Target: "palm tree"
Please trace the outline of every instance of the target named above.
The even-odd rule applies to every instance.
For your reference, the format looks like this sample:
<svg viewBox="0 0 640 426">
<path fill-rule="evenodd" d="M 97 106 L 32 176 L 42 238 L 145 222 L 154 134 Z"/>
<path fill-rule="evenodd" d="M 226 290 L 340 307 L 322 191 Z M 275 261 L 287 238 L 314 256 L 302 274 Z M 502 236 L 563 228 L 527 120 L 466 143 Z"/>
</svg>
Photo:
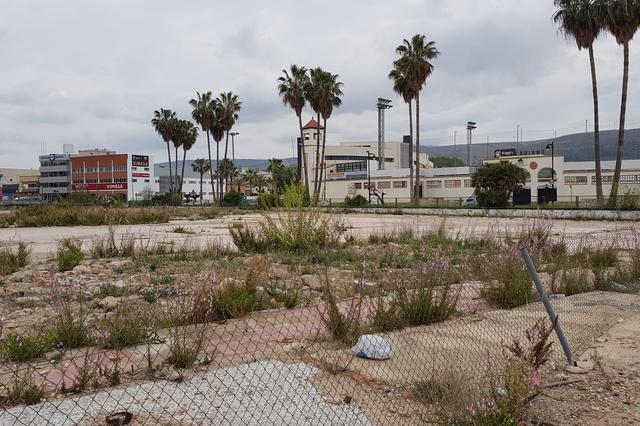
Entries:
<svg viewBox="0 0 640 426">
<path fill-rule="evenodd" d="M 180 125 L 179 126 L 181 137 L 181 145 L 183 149 L 183 156 L 181 172 L 180 179 L 180 193 L 182 193 L 182 187 L 184 180 L 184 169 L 187 151 L 189 151 L 197 141 L 198 133 L 198 129 L 193 124 L 193 123 L 187 120 L 180 120 Z"/>
<path fill-rule="evenodd" d="M 640 25 L 640 3 L 636 0 L 608 0 L 600 3 L 605 11 L 605 24 L 610 33 L 615 37 L 617 43 L 623 46 L 623 76 L 619 128 L 616 161 L 611 191 L 608 202 L 610 207 L 615 207 L 618 193 L 623 155 L 624 138 L 629 68 L 629 43 L 634 36 Z"/>
<path fill-rule="evenodd" d="M 154 117 L 151 122 L 156 132 L 160 135 L 167 146 L 170 180 L 170 192 L 173 192 L 173 182 L 171 164 L 171 155 L 169 143 L 171 142 L 174 137 L 175 129 L 175 124 L 177 120 L 176 113 L 168 109 L 161 108 L 158 112 L 158 110 L 154 111 Z"/>
<path fill-rule="evenodd" d="M 221 123 L 224 129 L 226 136 L 224 156 L 225 161 L 228 157 L 228 151 L 229 133 L 240 116 L 238 114 L 241 109 L 241 103 L 238 99 L 238 96 L 230 92 L 221 93 L 217 101 L 221 110 Z M 223 174 L 224 176 L 224 169 Z"/>
<path fill-rule="evenodd" d="M 216 164 L 214 169 L 213 165 L 211 168 L 212 178 L 212 186 L 214 181 L 213 179 L 213 175 L 217 170 L 220 163 L 220 150 L 219 148 L 221 140 L 224 138 L 225 131 L 223 126 L 222 121 L 223 112 L 221 106 L 216 99 L 213 104 L 214 105 L 213 112 L 214 110 L 213 119 L 211 130 L 212 137 L 216 143 Z M 221 182 L 218 176 L 215 181 L 218 189 L 217 193 L 220 195 L 220 203 L 222 199 L 221 194 L 222 193 Z"/>
<path fill-rule="evenodd" d="M 321 115 L 323 119 L 323 125 L 324 129 L 323 134 L 321 160 L 321 166 L 319 175 L 318 190 L 317 194 L 319 195 L 322 191 L 322 186 L 325 170 L 325 153 L 327 129 L 327 120 L 331 117 L 334 107 L 338 107 L 342 104 L 342 100 L 340 98 L 343 94 L 341 88 L 344 84 L 338 80 L 339 76 L 336 74 L 332 74 L 327 72 L 322 79 L 323 83 L 321 87 L 320 100 L 321 108 Z"/>
<path fill-rule="evenodd" d="M 224 187 L 226 191 L 226 189 L 231 178 L 234 170 L 238 171 L 231 159 L 225 158 L 217 167 L 217 174 L 220 179 L 224 182 Z"/>
<path fill-rule="evenodd" d="M 215 203 L 216 191 L 213 178 L 213 173 L 211 167 L 211 157 L 210 134 L 214 125 L 215 113 L 215 103 L 213 100 L 211 92 L 202 93 L 196 92 L 197 98 L 189 100 L 189 103 L 192 107 L 192 119 L 201 126 L 202 131 L 206 133 L 209 165 L 208 170 L 204 172 L 210 172 L 211 182 L 214 201 Z M 200 193 L 202 203 L 202 187 Z M 201 177 L 201 188 L 202 186 L 202 175 Z"/>
<path fill-rule="evenodd" d="M 302 146 L 302 161 L 304 169 L 304 183 L 307 194 L 309 193 L 308 170 L 307 158 L 303 133 L 302 116 L 302 111 L 306 103 L 305 94 L 305 87 L 308 85 L 309 79 L 307 72 L 307 68 L 295 65 L 291 65 L 290 69 L 290 73 L 286 70 L 282 70 L 283 75 L 277 79 L 279 94 L 285 106 L 290 106 L 295 112 L 298 119 L 300 138 Z"/>
<path fill-rule="evenodd" d="M 574 39 L 579 50 L 587 49 L 589 54 L 594 112 L 594 143 L 595 157 L 596 191 L 598 203 L 601 204 L 603 199 L 599 126 L 599 111 L 597 81 L 593 44 L 603 29 L 603 17 L 602 8 L 593 0 L 554 0 L 554 5 L 558 8 L 552 18 L 559 27 L 559 31 L 567 37 Z"/>
<path fill-rule="evenodd" d="M 402 44 L 397 47 L 395 52 L 402 56 L 394 62 L 394 67 L 404 74 L 407 79 L 407 83 L 415 93 L 416 109 L 416 134 L 415 151 L 416 157 L 419 161 L 420 133 L 420 93 L 426 82 L 426 79 L 432 74 L 434 67 L 429 61 L 438 57 L 439 53 L 433 41 L 425 42 L 426 36 L 419 34 L 415 34 L 410 40 L 404 39 Z M 418 160 L 415 171 L 415 180 L 414 195 L 416 201 L 419 197 L 420 175 L 420 168 Z"/>
<path fill-rule="evenodd" d="M 202 200 L 203 196 L 203 176 L 207 173 L 211 171 L 211 164 L 210 160 L 206 160 L 201 158 L 195 160 L 192 164 L 192 169 L 194 173 L 198 173 L 200 176 L 200 205 L 204 201 Z M 213 183 L 213 178 L 212 181 Z"/>
<path fill-rule="evenodd" d="M 260 193 L 264 192 L 264 188 L 269 186 L 269 180 L 266 176 L 262 175 L 257 175 L 255 182 L 256 187 L 258 188 L 258 192 Z"/>
<path fill-rule="evenodd" d="M 249 187 L 251 194 L 253 191 L 253 189 L 258 177 L 257 171 L 252 169 L 249 169 L 245 172 L 244 177 Z"/>
<path fill-rule="evenodd" d="M 405 102 L 409 107 L 410 147 L 409 176 L 409 185 L 411 202 L 414 202 L 414 194 L 413 171 L 414 162 L 411 148 L 413 143 L 413 124 L 412 101 L 416 96 L 416 92 L 412 90 L 405 75 L 399 69 L 395 68 L 389 73 L 389 77 L 393 82 L 393 88 L 394 92 L 401 96 Z"/>
<path fill-rule="evenodd" d="M 172 141 L 175 151 L 175 171 L 174 175 L 177 180 L 179 176 L 178 173 L 178 167 L 179 161 L 178 152 L 178 148 L 182 146 L 183 140 L 183 134 L 182 136 L 183 129 L 181 128 L 183 125 L 181 120 L 176 120 L 175 125 L 175 130 L 172 137 Z M 178 181 L 180 182 L 176 182 L 176 190 L 180 190 L 182 185 L 182 181 Z"/>
<path fill-rule="evenodd" d="M 322 80 L 326 75 L 325 71 L 318 67 L 309 70 L 310 77 L 305 87 L 305 97 L 308 102 L 315 113 L 317 117 L 316 121 L 320 124 L 321 105 L 321 92 Z M 314 171 L 313 201 L 317 200 L 316 196 L 318 184 L 320 163 L 320 126 L 317 127 L 316 134 L 316 143 Z"/>
<path fill-rule="evenodd" d="M 266 170 L 271 173 L 272 177 L 272 192 L 274 191 L 279 194 L 282 186 L 282 181 L 283 175 L 285 171 L 285 167 L 282 160 L 274 158 L 269 161 L 268 166 Z"/>
</svg>

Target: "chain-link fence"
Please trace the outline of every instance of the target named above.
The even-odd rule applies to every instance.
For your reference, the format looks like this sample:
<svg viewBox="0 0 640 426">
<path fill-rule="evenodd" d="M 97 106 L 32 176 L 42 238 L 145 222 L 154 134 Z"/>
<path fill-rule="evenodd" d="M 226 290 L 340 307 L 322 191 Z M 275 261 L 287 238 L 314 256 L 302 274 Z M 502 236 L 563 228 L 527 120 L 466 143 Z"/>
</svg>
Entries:
<svg viewBox="0 0 640 426">
<path fill-rule="evenodd" d="M 19 336 L 4 330 L 0 382 L 0 424 L 257 424 L 416 424 L 438 421 L 442 405 L 422 395 L 426 387 L 438 394 L 438 384 L 452 378 L 482 392 L 505 391 L 498 384 L 512 354 L 508 348 L 514 341 L 525 342 L 540 319 L 549 328 L 549 319 L 520 259 L 511 257 L 517 271 L 504 283 L 508 286 L 522 277 L 528 282 L 527 292 L 513 295 L 510 287 L 502 287 L 500 275 L 487 276 L 487 270 L 510 267 L 500 264 L 501 260 L 485 253 L 484 272 L 450 280 L 423 278 L 448 269 L 448 265 L 431 265 L 431 270 L 397 271 L 387 281 L 397 288 L 390 290 L 367 276 L 356 279 L 357 294 L 342 293 L 331 285 L 329 274 L 301 274 L 302 291 L 318 297 L 302 304 L 291 299 L 304 295 L 286 290 L 287 284 L 269 287 L 254 276 L 257 292 L 247 292 L 234 278 L 209 275 L 205 283 L 194 283 L 189 292 L 167 295 L 118 294 L 114 287 L 97 302 L 106 314 L 94 318 L 88 303 L 81 300 L 88 288 L 68 277 L 58 278 L 50 272 L 47 283 L 55 303 L 48 325 L 69 334 L 63 339 L 57 334 L 57 347 L 43 349 L 47 336 Z M 636 251 L 630 236 L 623 245 L 620 239 L 605 245 L 598 239 L 555 240 L 551 252 L 535 259 L 562 327 L 576 356 L 580 356 L 595 340 L 615 324 L 640 313 L 640 300 L 633 288 Z M 392 350 L 379 360 L 366 358 L 352 350 L 361 333 L 374 331 Z M 544 381 L 560 380 L 566 361 L 554 334 L 551 355 L 544 368 Z M 618 245 L 613 260 L 602 250 Z M 562 257 L 574 263 L 557 264 L 553 259 Z M 255 258 L 245 259 L 249 271 Z M 624 263 L 625 283 L 618 262 Z M 498 299 L 488 288 L 501 292 Z"/>
</svg>

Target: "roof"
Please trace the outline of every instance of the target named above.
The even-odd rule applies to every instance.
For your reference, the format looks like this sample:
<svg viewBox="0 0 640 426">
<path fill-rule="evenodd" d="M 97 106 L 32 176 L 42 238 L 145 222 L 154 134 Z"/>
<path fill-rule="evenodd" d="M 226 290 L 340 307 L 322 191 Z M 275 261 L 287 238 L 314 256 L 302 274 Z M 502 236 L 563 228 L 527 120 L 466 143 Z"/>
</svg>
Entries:
<svg viewBox="0 0 640 426">
<path fill-rule="evenodd" d="M 324 127 L 317 122 L 314 118 L 310 118 L 312 119 L 302 128 L 303 130 L 312 129 L 324 129 Z"/>
</svg>

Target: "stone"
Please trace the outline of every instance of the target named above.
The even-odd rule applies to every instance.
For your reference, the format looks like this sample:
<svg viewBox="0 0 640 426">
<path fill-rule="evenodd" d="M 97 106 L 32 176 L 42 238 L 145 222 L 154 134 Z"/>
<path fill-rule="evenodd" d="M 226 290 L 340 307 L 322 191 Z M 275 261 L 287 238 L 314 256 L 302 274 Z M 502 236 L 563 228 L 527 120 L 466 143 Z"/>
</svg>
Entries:
<svg viewBox="0 0 640 426">
<path fill-rule="evenodd" d="M 86 266 L 81 264 L 81 265 L 76 266 L 73 270 L 74 275 L 78 275 L 87 274 L 91 273 L 91 269 Z"/>
<path fill-rule="evenodd" d="M 111 311 L 116 309 L 118 306 L 120 302 L 119 298 L 114 297 L 112 296 L 108 296 L 98 301 L 98 306 L 102 308 L 107 311 Z"/>
<path fill-rule="evenodd" d="M 44 306 L 44 304 L 41 298 L 36 296 L 25 296 L 21 297 L 17 297 L 14 301 L 17 305 L 23 308 L 38 306 Z"/>
<path fill-rule="evenodd" d="M 302 274 L 301 279 L 304 285 L 314 290 L 321 290 L 323 289 L 323 285 L 321 281 L 317 276 L 308 274 L 307 275 L 303 275 Z"/>
<path fill-rule="evenodd" d="M 277 280 L 275 283 L 275 287 L 278 289 L 287 291 L 290 290 L 294 290 L 298 288 L 299 287 L 297 282 L 296 281 L 292 279 L 288 280 L 284 280 L 280 279 L 282 280 Z"/>
</svg>

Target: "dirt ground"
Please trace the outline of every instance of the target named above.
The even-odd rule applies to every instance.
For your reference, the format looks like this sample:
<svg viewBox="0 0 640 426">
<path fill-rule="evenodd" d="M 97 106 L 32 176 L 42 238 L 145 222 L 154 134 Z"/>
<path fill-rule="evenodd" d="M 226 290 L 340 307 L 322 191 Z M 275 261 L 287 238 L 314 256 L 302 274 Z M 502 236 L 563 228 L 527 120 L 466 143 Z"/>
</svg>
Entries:
<svg viewBox="0 0 640 426">
<path fill-rule="evenodd" d="M 560 425 L 583 425 L 587 426 L 606 425 L 640 425 L 640 315 L 636 315 L 618 324 L 597 340 L 595 344 L 581 356 L 579 364 L 585 367 L 586 372 L 568 372 L 557 380 L 567 384 L 545 389 L 542 393 L 532 401 L 529 414 L 531 424 Z"/>
</svg>

